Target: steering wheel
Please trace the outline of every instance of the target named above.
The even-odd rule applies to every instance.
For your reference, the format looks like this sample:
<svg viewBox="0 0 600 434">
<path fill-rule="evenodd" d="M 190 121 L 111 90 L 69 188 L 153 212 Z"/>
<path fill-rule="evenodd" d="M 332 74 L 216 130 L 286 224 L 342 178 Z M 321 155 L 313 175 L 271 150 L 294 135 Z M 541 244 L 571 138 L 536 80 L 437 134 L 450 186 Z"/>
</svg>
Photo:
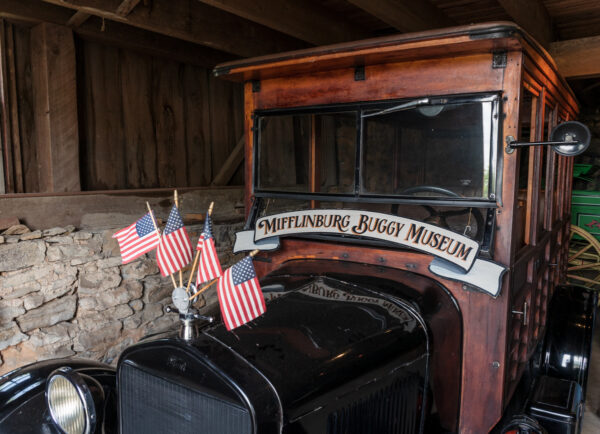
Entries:
<svg viewBox="0 0 600 434">
<path fill-rule="evenodd" d="M 429 214 L 425 219 L 425 223 L 432 223 L 444 228 L 450 229 L 446 219 L 449 217 L 457 216 L 471 213 L 475 219 L 477 227 L 477 229 L 473 239 L 481 239 L 484 228 L 484 221 L 483 216 L 480 210 L 476 208 L 465 208 L 460 210 L 444 211 L 436 211 L 433 207 L 426 205 L 421 205 Z M 436 186 L 423 185 L 407 188 L 400 193 L 403 195 L 411 195 L 416 193 L 425 192 L 440 194 L 451 197 L 462 198 L 459 194 L 448 189 Z"/>
</svg>

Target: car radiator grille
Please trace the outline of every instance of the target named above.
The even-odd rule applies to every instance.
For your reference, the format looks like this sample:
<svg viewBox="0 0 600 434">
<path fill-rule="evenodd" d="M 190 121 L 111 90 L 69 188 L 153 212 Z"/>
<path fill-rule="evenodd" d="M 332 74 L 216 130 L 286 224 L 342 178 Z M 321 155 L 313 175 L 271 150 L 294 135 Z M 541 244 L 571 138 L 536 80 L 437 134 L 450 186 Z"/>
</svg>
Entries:
<svg viewBox="0 0 600 434">
<path fill-rule="evenodd" d="M 198 433 L 240 434 L 248 434 L 252 433 L 251 420 L 248 410 L 203 393 L 192 390 L 148 373 L 128 364 L 124 364 L 121 369 L 119 398 L 120 406 L 121 434 L 130 434 L 175 433 L 179 434 Z"/>
<path fill-rule="evenodd" d="M 328 418 L 327 434 L 414 434 L 420 431 L 420 413 L 421 399 L 419 378 L 411 376 L 397 381 L 359 401 L 331 413 Z"/>
</svg>

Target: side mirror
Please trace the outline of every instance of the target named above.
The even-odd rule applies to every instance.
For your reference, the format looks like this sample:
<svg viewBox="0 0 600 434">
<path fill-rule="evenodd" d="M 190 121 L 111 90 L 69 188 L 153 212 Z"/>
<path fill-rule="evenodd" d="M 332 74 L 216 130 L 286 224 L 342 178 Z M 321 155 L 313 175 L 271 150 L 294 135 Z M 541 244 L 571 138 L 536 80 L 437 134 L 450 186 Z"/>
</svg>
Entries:
<svg viewBox="0 0 600 434">
<path fill-rule="evenodd" d="M 591 139 L 591 133 L 587 126 L 577 121 L 568 121 L 555 126 L 551 133 L 550 141 L 563 142 L 563 144 L 558 144 L 552 145 L 552 149 L 558 154 L 566 156 L 575 156 L 584 152 L 589 146 Z"/>
<path fill-rule="evenodd" d="M 550 141 L 532 142 L 517 142 L 513 136 L 507 136 L 506 141 L 507 145 L 505 149 L 508 154 L 513 153 L 516 148 L 534 146 L 550 145 L 555 152 L 564 156 L 575 156 L 584 152 L 589 146 L 591 139 L 591 134 L 587 126 L 577 121 L 567 121 L 556 126 L 551 132 Z"/>
</svg>

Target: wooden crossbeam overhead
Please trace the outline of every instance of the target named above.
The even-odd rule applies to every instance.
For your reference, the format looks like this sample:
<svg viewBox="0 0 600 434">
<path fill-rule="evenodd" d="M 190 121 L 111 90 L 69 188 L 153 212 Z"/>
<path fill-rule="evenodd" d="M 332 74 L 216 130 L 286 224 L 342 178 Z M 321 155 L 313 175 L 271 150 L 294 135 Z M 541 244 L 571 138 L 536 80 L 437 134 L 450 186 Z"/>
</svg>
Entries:
<svg viewBox="0 0 600 434">
<path fill-rule="evenodd" d="M 140 0 L 123 0 L 121 4 L 117 7 L 116 13 L 121 16 L 127 16 L 140 2 Z"/>
<path fill-rule="evenodd" d="M 138 7 L 125 17 L 115 13 L 122 0 L 44 0 L 45 2 L 66 7 L 168 36 L 207 46 L 243 57 L 247 57 L 302 48 L 306 46 L 303 42 L 226 12 L 206 5 L 196 0 L 174 0 L 152 2 L 152 8 Z"/>
<path fill-rule="evenodd" d="M 554 39 L 553 25 L 549 14 L 541 0 L 497 0 L 498 2 L 511 17 L 515 22 L 529 33 L 540 43 L 547 48 Z"/>
<path fill-rule="evenodd" d="M 74 27 L 78 27 L 82 25 L 85 21 L 91 17 L 91 15 L 81 11 L 77 11 L 69 20 L 67 23 L 67 26 Z"/>
<path fill-rule="evenodd" d="M 347 0 L 351 3 L 357 6 L 391 26 L 402 32 L 409 32 L 426 30 L 454 25 L 456 24 L 439 9 L 427 0 Z"/>
<path fill-rule="evenodd" d="M 600 77 L 600 36 L 593 36 L 584 38 L 555 42 L 550 45 L 550 52 L 556 63 L 561 74 L 567 78 L 579 78 Z"/>
<path fill-rule="evenodd" d="M 296 0 L 255 0 L 251 1 L 243 0 L 199 0 L 206 4 L 218 8 L 315 45 L 323 45 L 366 38 L 371 35 L 341 18 L 334 16 L 328 11 L 316 3 L 310 5 Z"/>
<path fill-rule="evenodd" d="M 223 61 L 232 60 L 234 56 L 202 46 L 133 27 L 120 23 L 110 21 L 106 23 L 104 31 L 102 31 L 102 19 L 92 16 L 81 25 L 73 29 L 77 35 L 84 38 L 122 47 L 195 65 L 207 67 L 211 67 Z M 63 8 L 37 0 L 30 0 L 26 2 L 19 0 L 0 0 L 0 17 L 19 20 L 35 24 L 43 22 L 64 25 L 74 16 L 71 9 Z"/>
</svg>

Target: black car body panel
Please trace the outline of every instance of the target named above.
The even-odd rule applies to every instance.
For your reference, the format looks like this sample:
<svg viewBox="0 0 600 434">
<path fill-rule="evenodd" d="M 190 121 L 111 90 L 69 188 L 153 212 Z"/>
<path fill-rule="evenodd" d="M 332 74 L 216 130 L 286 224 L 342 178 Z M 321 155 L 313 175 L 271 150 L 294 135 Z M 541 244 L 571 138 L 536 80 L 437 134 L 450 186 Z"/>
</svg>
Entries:
<svg viewBox="0 0 600 434">
<path fill-rule="evenodd" d="M 0 378 L 0 433 L 52 434 L 61 432 L 55 425 L 52 420 L 45 401 L 45 390 L 47 380 L 51 373 L 60 367 L 71 367 L 75 372 L 92 377 L 100 383 L 106 393 L 103 409 L 95 409 L 103 416 L 99 419 L 103 422 L 97 425 L 96 432 L 116 432 L 116 384 L 115 369 L 108 365 L 86 360 L 68 359 L 55 359 L 28 365 L 8 373 Z"/>
<path fill-rule="evenodd" d="M 581 385 L 584 397 L 587 385 L 588 367 L 590 361 L 592 337 L 594 329 L 598 299 L 598 293 L 587 288 L 573 285 L 559 285 L 556 289 L 556 293 L 549 307 L 548 327 L 543 352 L 542 372 L 553 377 L 574 381 Z"/>
<path fill-rule="evenodd" d="M 160 430 L 177 428 L 177 432 L 185 432 L 192 426 L 221 433 L 232 432 L 232 419 L 240 418 L 238 433 L 287 433 L 324 431 L 327 425 L 339 426 L 351 419 L 356 426 L 361 418 L 343 416 L 344 411 L 370 395 L 373 408 L 383 408 L 387 400 L 377 392 L 397 390 L 398 400 L 409 390 L 413 395 L 405 399 L 412 403 L 411 428 L 420 431 L 426 404 L 429 338 L 425 323 L 418 313 L 418 307 L 349 283 L 330 278 L 301 278 L 301 283 L 285 287 L 286 279 L 281 278 L 269 288 L 279 289 L 268 305 L 268 314 L 231 333 L 227 332 L 222 324 L 205 328 L 199 337 L 189 343 L 173 337 L 148 340 L 125 351 L 119 363 L 120 422 L 123 432 L 146 432 L 150 426 Z M 218 415 L 210 424 L 198 410 L 216 407 Z M 166 409 L 166 403 L 175 399 L 182 403 L 175 412 Z M 329 292 L 330 299 L 315 295 L 315 286 Z M 198 403 L 196 408 L 185 409 L 184 398 Z M 387 427 L 395 413 L 381 421 L 380 427 Z M 171 396 L 169 383 L 179 385 Z M 140 372 L 131 377 L 132 368 Z"/>
</svg>

